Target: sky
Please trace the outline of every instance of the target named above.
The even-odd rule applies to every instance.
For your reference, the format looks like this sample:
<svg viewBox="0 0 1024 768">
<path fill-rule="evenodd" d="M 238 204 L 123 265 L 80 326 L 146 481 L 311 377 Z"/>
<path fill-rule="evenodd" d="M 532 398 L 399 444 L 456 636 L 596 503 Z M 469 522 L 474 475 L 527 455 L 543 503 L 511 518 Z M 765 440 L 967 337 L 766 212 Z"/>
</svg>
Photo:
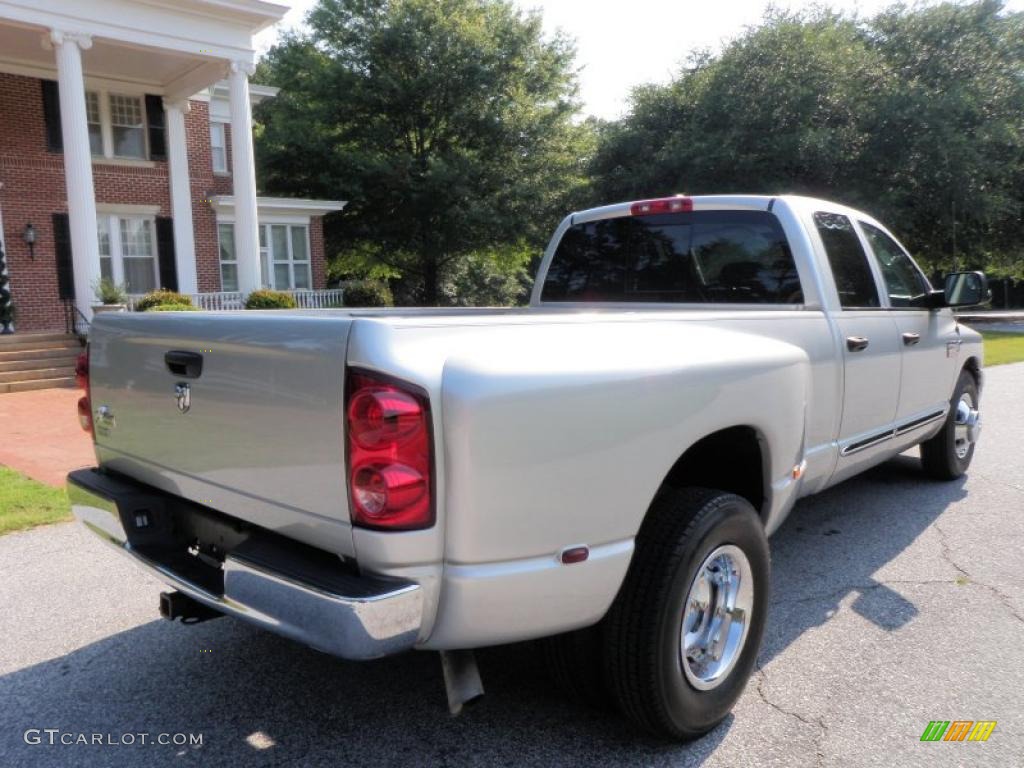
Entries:
<svg viewBox="0 0 1024 768">
<path fill-rule="evenodd" d="M 545 30 L 549 33 L 559 29 L 576 39 L 581 98 L 585 113 L 608 119 L 620 117 L 627 108 L 630 89 L 639 84 L 668 82 L 691 52 L 708 49 L 715 52 L 749 26 L 759 23 L 769 5 L 782 9 L 799 10 L 820 4 L 820 0 L 719 0 L 706 1 L 682 0 L 514 0 L 524 10 L 537 9 L 543 13 Z M 315 0 L 276 0 L 292 7 L 279 27 L 262 32 L 256 41 L 261 51 L 273 44 L 280 29 L 299 26 Z M 853 11 L 867 17 L 893 4 L 893 0 L 838 0 L 827 4 L 838 10 Z M 1024 10 L 1024 0 L 1010 0 L 1006 5 L 1013 10 Z"/>
</svg>

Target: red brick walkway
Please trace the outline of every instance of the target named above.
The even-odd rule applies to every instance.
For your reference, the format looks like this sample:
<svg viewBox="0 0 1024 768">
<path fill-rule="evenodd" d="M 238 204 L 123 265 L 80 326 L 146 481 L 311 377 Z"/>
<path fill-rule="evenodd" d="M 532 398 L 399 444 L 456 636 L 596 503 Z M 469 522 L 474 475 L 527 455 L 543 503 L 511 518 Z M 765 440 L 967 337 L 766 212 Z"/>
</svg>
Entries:
<svg viewBox="0 0 1024 768">
<path fill-rule="evenodd" d="M 82 393 L 77 389 L 51 389 L 47 390 L 0 394 L 0 463 L 50 485 L 63 486 L 66 474 L 73 469 L 96 464 L 90 436 L 79 427 L 76 404 Z"/>
</svg>

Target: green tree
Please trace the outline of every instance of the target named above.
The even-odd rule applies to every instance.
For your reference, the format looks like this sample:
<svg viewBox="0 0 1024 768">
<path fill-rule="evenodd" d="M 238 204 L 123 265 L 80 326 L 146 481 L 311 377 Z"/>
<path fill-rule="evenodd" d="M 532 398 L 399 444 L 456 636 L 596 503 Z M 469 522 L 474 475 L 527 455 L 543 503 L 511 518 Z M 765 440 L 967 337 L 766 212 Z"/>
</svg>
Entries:
<svg viewBox="0 0 1024 768">
<path fill-rule="evenodd" d="M 827 10 L 809 16 L 771 11 L 764 24 L 732 42 L 718 57 L 700 52 L 670 85 L 639 87 L 633 94 L 632 110 L 622 123 L 605 129 L 593 167 L 598 189 L 607 195 L 631 197 L 674 193 L 779 192 L 823 193 L 839 187 L 865 138 L 858 120 L 881 76 L 880 58 L 869 49 L 855 23 Z"/>
<path fill-rule="evenodd" d="M 605 202 L 677 192 L 796 192 L 830 198 L 865 208 L 887 223 L 930 269 L 951 267 L 955 241 L 959 265 L 994 268 L 1000 273 L 1024 276 L 1024 246 L 1020 243 L 1024 197 L 1024 13 L 1007 13 L 999 0 L 982 0 L 972 3 L 892 8 L 872 20 L 860 20 L 822 9 L 804 15 L 774 11 L 717 55 L 700 54 L 667 86 L 645 86 L 634 91 L 631 112 L 620 123 L 602 126 L 592 164 L 595 198 Z"/>
<path fill-rule="evenodd" d="M 893 220 L 922 257 L 934 267 L 952 267 L 955 246 L 959 266 L 994 267 L 999 271 L 1016 261 L 1019 276 L 1024 276 L 1023 247 L 1020 238 L 1024 208 L 1024 13 L 1004 13 L 1002 1 L 984 0 L 964 5 L 944 4 L 928 8 L 895 7 L 874 19 L 864 34 L 870 45 L 883 56 L 888 77 L 865 122 L 867 137 L 857 175 L 865 194 L 874 194 L 877 208 Z"/>
<path fill-rule="evenodd" d="M 344 215 L 333 222 L 329 235 L 335 251 L 355 249 L 358 259 L 375 261 L 402 276 L 405 300 L 434 305 L 445 299 L 446 276 L 467 271 L 459 262 L 475 254 L 478 262 L 491 250 L 522 242 L 539 248 L 564 210 L 586 192 L 585 158 L 591 147 L 589 126 L 572 122 L 577 109 L 573 45 L 563 36 L 543 37 L 539 15 L 521 13 L 505 0 L 323 0 L 308 16 L 308 34 L 289 36 L 267 54 L 257 77 L 283 88 L 280 96 L 260 107 L 257 147 L 261 178 L 268 192 L 335 197 L 350 200 Z"/>
</svg>

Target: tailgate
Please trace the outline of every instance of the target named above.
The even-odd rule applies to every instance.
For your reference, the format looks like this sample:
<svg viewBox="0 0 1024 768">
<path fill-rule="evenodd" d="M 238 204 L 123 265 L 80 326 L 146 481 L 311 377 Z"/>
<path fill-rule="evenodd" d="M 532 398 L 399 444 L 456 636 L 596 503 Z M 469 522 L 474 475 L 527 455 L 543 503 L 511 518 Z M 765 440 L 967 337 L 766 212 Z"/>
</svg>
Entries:
<svg viewBox="0 0 1024 768">
<path fill-rule="evenodd" d="M 312 545 L 349 555 L 354 554 L 348 512 L 344 470 L 343 401 L 346 348 L 351 320 L 344 316 L 290 315 L 279 311 L 232 313 L 126 313 L 97 315 L 90 334 L 90 395 L 96 427 L 96 449 L 100 465 L 156 487 Z M 98 416 L 101 408 L 109 409 L 109 417 Z"/>
</svg>

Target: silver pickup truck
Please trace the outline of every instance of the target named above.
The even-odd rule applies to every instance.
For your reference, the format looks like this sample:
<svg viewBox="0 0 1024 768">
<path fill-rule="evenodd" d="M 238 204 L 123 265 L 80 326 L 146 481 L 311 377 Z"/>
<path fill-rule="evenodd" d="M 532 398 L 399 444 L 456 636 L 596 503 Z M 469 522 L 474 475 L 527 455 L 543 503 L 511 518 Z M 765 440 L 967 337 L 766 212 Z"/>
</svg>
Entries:
<svg viewBox="0 0 1024 768">
<path fill-rule="evenodd" d="M 346 659 L 367 659 L 414 649 L 440 651 L 452 711 L 483 691 L 471 649 L 540 637 L 563 685 L 584 696 L 609 699 L 638 726 L 668 738 L 694 738 L 722 721 L 744 688 L 759 649 L 769 604 L 769 536 L 799 498 L 820 491 L 920 443 L 923 476 L 953 479 L 967 470 L 979 431 L 982 351 L 979 334 L 957 323 L 949 307 L 982 303 L 988 291 L 981 273 L 955 272 L 938 292 L 889 231 L 868 215 L 825 201 L 797 197 L 709 196 L 644 200 L 573 213 L 554 232 L 528 308 L 463 310 L 424 309 L 124 314 L 97 315 L 80 373 L 86 392 L 78 407 L 83 426 L 94 433 L 97 466 L 68 476 L 74 511 L 83 524 L 174 588 L 161 596 L 162 615 L 191 622 L 226 613 Z"/>
</svg>

